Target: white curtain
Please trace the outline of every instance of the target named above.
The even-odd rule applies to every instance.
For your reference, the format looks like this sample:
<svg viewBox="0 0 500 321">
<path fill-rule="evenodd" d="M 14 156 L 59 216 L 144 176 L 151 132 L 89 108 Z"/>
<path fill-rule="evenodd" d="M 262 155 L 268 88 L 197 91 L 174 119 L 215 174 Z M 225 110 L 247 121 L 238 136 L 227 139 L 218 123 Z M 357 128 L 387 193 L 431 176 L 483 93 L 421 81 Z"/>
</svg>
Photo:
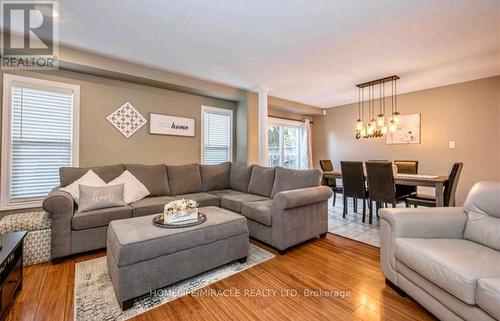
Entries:
<svg viewBox="0 0 500 321">
<path fill-rule="evenodd" d="M 299 160 L 300 158 L 299 167 L 301 169 L 309 169 L 313 168 L 312 157 L 312 149 L 311 126 L 310 119 L 306 119 L 299 127 Z"/>
</svg>

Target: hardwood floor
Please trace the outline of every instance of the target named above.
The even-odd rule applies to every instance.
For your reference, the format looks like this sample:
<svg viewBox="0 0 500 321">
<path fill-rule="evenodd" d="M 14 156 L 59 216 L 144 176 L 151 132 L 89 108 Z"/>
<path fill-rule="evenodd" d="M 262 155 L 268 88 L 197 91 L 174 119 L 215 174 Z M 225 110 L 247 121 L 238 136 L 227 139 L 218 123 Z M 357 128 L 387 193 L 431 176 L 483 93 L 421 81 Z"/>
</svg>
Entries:
<svg viewBox="0 0 500 321">
<path fill-rule="evenodd" d="M 379 252 L 377 248 L 330 234 L 326 238 L 312 241 L 292 249 L 285 255 L 279 256 L 252 268 L 224 279 L 205 288 L 220 291 L 226 289 L 253 290 L 277 290 L 277 296 L 255 297 L 244 295 L 233 297 L 201 296 L 185 296 L 131 319 L 139 321 L 168 320 L 360 320 L 435 320 L 431 315 L 409 297 L 402 298 L 386 285 L 383 275 L 379 267 Z M 48 263 L 25 268 L 23 288 L 18 294 L 7 320 L 44 321 L 73 320 L 74 263 L 105 255 L 104 251 L 74 257 L 55 265 Z M 306 290 L 333 290 L 350 292 L 350 297 L 341 298 L 304 296 Z M 290 297 L 283 296 L 287 290 L 296 290 L 299 295 Z"/>
</svg>

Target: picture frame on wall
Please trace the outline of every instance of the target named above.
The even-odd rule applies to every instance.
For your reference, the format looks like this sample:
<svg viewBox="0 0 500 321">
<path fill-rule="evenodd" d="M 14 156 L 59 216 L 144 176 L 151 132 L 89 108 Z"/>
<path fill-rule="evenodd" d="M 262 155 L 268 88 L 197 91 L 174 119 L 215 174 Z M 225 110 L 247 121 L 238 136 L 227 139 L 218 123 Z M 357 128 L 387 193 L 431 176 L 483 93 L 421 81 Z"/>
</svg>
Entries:
<svg viewBox="0 0 500 321">
<path fill-rule="evenodd" d="M 149 134 L 162 135 L 181 136 L 188 137 L 195 137 L 195 118 L 190 118 L 174 116 L 156 113 L 149 113 Z"/>
<path fill-rule="evenodd" d="M 419 114 L 400 115 L 399 120 L 396 131 L 393 133 L 387 133 L 387 144 L 420 144 L 421 138 L 421 114 L 417 113 Z"/>
</svg>

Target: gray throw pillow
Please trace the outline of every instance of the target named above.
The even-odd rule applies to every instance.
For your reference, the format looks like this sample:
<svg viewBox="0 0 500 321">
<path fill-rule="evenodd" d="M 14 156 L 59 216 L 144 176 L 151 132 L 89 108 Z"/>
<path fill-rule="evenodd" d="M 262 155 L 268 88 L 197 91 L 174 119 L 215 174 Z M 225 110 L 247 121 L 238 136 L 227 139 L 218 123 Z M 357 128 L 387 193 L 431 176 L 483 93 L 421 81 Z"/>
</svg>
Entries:
<svg viewBox="0 0 500 321">
<path fill-rule="evenodd" d="M 271 195 L 274 183 L 275 175 L 275 167 L 263 167 L 258 165 L 254 165 L 252 171 L 248 189 L 248 192 L 254 194 L 269 197 L 271 197 Z"/>
<path fill-rule="evenodd" d="M 79 185 L 79 192 L 80 192 L 78 208 L 78 212 L 83 212 L 105 208 L 122 206 L 126 205 L 124 198 L 124 184 L 119 184 L 117 185 L 93 186 Z"/>
<path fill-rule="evenodd" d="M 276 171 L 274 184 L 271 196 L 272 198 L 280 192 L 289 190 L 300 189 L 310 187 L 315 187 L 320 185 L 322 174 L 320 170 L 316 169 L 306 170 L 302 170 L 290 169 L 282 167 L 276 167 L 275 170 Z"/>
</svg>

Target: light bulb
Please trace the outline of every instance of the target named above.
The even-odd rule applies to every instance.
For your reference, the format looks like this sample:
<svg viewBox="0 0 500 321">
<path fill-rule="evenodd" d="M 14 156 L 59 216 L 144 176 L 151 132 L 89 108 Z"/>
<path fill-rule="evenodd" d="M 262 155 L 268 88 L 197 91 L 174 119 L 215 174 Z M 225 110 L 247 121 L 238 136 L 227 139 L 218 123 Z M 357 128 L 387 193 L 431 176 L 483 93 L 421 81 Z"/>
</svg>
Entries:
<svg viewBox="0 0 500 321">
<path fill-rule="evenodd" d="M 374 130 L 376 125 L 376 123 L 375 119 L 371 119 L 368 124 L 368 129 L 370 129 Z"/>
<path fill-rule="evenodd" d="M 374 127 L 372 123 L 370 123 L 367 129 L 367 134 L 369 135 L 373 135 L 375 127 L 374 129 Z"/>
<path fill-rule="evenodd" d="M 362 126 L 364 127 L 362 128 L 360 133 L 362 137 L 366 137 L 367 133 L 366 127 Z"/>
<path fill-rule="evenodd" d="M 399 112 L 394 112 L 392 116 L 392 118 L 396 124 L 398 124 L 400 119 L 399 116 L 400 116 Z"/>
<path fill-rule="evenodd" d="M 379 114 L 377 120 L 377 126 L 379 127 L 383 127 L 385 124 L 385 118 L 383 114 Z"/>
<path fill-rule="evenodd" d="M 396 123 L 394 119 L 392 119 L 389 125 L 389 131 L 392 133 L 396 132 L 397 127 L 396 124 Z"/>
<path fill-rule="evenodd" d="M 356 129 L 357 131 L 361 131 L 363 129 L 364 125 L 362 120 L 360 119 L 358 119 L 356 123 Z"/>
<path fill-rule="evenodd" d="M 381 131 L 384 136 L 387 132 L 388 131 L 387 126 L 384 125 L 381 130 Z"/>
</svg>

